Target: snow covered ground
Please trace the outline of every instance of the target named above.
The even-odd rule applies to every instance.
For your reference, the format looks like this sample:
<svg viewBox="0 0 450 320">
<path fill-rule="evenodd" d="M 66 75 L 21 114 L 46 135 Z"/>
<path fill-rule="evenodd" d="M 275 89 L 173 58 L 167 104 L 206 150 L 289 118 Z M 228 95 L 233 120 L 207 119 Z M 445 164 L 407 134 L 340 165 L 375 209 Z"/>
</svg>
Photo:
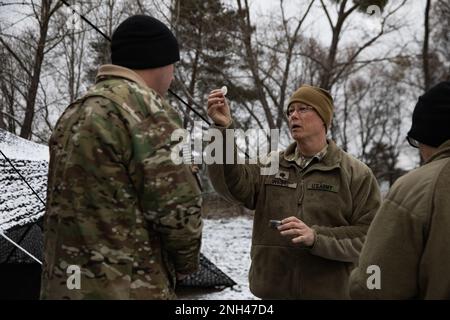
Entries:
<svg viewBox="0 0 450 320">
<path fill-rule="evenodd" d="M 19 137 L 3 130 L 0 130 L 0 150 L 10 159 L 28 160 L 35 161 L 49 161 L 49 151 L 47 146 L 41 145 Z"/>
<path fill-rule="evenodd" d="M 250 265 L 250 252 L 252 225 L 252 219 L 248 217 L 235 217 L 233 218 L 204 220 L 203 238 L 202 247 L 202 253 L 227 275 L 238 284 L 232 288 L 227 288 L 221 291 L 193 294 L 189 296 L 180 296 L 179 299 L 206 300 L 253 300 L 258 299 L 249 291 L 248 282 L 248 273 Z"/>
</svg>

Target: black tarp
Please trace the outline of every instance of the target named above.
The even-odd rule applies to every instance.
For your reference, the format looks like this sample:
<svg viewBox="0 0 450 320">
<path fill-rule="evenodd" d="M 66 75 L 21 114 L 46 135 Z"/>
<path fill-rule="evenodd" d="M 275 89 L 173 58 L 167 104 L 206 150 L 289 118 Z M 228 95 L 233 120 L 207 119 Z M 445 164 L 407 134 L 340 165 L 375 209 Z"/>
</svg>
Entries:
<svg viewBox="0 0 450 320">
<path fill-rule="evenodd" d="M 24 299 L 28 300 L 39 299 L 40 282 L 41 265 L 37 263 L 30 257 L 14 246 L 5 239 L 0 236 L 0 299 Z M 177 284 L 180 289 L 188 288 L 205 289 L 219 289 L 235 285 L 236 283 L 202 254 L 200 256 L 200 267 L 198 271 Z M 12 228 L 3 233 L 17 243 L 42 262 L 43 241 L 42 228 L 42 218 L 36 222 L 22 226 Z"/>
</svg>

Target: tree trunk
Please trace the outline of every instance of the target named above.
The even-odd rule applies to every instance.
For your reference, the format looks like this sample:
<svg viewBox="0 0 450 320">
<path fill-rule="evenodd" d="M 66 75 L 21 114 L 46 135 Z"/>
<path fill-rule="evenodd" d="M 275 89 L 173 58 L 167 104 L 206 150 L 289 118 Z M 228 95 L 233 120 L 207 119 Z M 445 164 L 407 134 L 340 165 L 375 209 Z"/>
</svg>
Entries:
<svg viewBox="0 0 450 320">
<path fill-rule="evenodd" d="M 33 119 L 34 121 L 36 98 L 40 79 L 41 69 L 44 58 L 44 52 L 47 35 L 48 27 L 51 15 L 51 0 L 43 0 L 41 4 L 41 8 L 39 24 L 40 30 L 39 38 L 35 54 L 32 74 L 26 98 L 26 106 L 25 115 L 20 134 L 21 138 L 31 139 Z"/>
<path fill-rule="evenodd" d="M 252 27 L 250 21 L 249 5 L 247 0 L 244 1 L 245 5 L 244 9 L 240 0 L 237 1 L 237 2 L 240 13 L 240 17 L 239 21 L 246 53 L 245 58 L 249 67 L 258 95 L 259 100 L 261 103 L 270 129 L 276 128 L 276 124 L 266 97 L 263 84 L 261 78 L 260 78 L 257 54 L 252 46 L 252 42 L 251 38 L 252 34 Z"/>
<path fill-rule="evenodd" d="M 431 83 L 429 66 L 429 38 L 430 36 L 429 17 L 431 5 L 431 0 L 427 0 L 426 4 L 424 24 L 424 38 L 422 55 L 423 61 L 423 68 L 424 84 L 424 88 L 427 92 L 430 87 Z"/>
</svg>

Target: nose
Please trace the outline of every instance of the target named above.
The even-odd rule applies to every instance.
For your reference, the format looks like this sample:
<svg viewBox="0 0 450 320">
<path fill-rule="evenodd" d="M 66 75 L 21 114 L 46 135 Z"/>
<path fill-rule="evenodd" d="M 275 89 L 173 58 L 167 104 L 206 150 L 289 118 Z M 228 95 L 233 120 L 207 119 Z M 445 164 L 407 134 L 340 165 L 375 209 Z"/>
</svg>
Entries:
<svg viewBox="0 0 450 320">
<path fill-rule="evenodd" d="M 297 110 L 294 110 L 289 117 L 289 119 L 296 119 L 300 118 L 298 116 L 299 112 L 298 114 Z"/>
</svg>

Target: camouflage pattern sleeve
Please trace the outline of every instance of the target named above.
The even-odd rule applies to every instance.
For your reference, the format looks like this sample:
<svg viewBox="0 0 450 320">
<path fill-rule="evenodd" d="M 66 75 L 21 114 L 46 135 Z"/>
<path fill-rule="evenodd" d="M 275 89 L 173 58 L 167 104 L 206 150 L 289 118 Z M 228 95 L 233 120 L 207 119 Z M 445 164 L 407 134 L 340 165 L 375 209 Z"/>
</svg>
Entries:
<svg viewBox="0 0 450 320">
<path fill-rule="evenodd" d="M 172 108 L 156 96 L 150 103 L 153 111 L 142 121 L 133 127 L 131 131 L 134 154 L 131 175 L 139 195 L 144 216 L 160 235 L 163 250 L 168 256 L 169 261 L 176 272 L 184 274 L 192 273 L 198 269 L 202 227 L 200 190 L 188 165 L 175 165 L 171 159 L 172 148 L 177 142 L 171 142 L 171 133 L 176 129 L 181 127 L 181 120 Z"/>
<path fill-rule="evenodd" d="M 173 148 L 178 142 L 171 142 L 171 134 L 176 129 L 181 128 L 182 121 L 174 109 L 151 89 L 141 87 L 135 83 L 127 81 L 127 86 L 116 85 L 116 81 L 112 80 L 96 93 L 109 98 L 117 103 L 124 118 L 128 119 L 133 154 L 129 166 L 130 175 L 139 198 L 139 206 L 151 227 L 155 229 L 159 234 L 163 248 L 163 253 L 167 255 L 170 270 L 173 276 L 174 271 L 184 274 L 193 272 L 198 269 L 202 227 L 201 214 L 201 194 L 195 179 L 188 165 L 174 165 L 170 156 Z"/>
<path fill-rule="evenodd" d="M 174 110 L 163 101 L 154 91 L 127 80 L 114 78 L 104 80 L 95 85 L 87 94 L 69 106 L 58 121 L 49 144 L 51 154 L 49 166 L 47 205 L 45 217 L 45 244 L 41 291 L 41 299 L 169 299 L 174 297 L 175 272 L 188 273 L 198 269 L 202 225 L 200 207 L 200 191 L 187 165 L 175 165 L 170 158 L 172 143 L 170 138 L 173 130 L 181 126 Z M 72 290 L 67 287 L 68 266 L 78 266 L 81 272 L 80 288 Z"/>
<path fill-rule="evenodd" d="M 153 234 L 147 233 L 140 214 L 136 208 L 136 195 L 129 176 L 127 167 L 132 158 L 131 139 L 128 128 L 129 120 L 121 115 L 116 105 L 109 100 L 98 97 L 93 97 L 82 103 L 76 103 L 69 107 L 59 121 L 53 133 L 50 145 L 52 154 L 50 164 L 45 231 L 45 255 L 41 291 L 41 299 L 128 299 L 132 298 L 149 299 L 166 299 L 172 296 L 164 268 L 160 263 L 160 250 Z M 67 285 L 67 268 L 72 265 L 81 267 L 80 289 L 70 291 Z"/>
</svg>

